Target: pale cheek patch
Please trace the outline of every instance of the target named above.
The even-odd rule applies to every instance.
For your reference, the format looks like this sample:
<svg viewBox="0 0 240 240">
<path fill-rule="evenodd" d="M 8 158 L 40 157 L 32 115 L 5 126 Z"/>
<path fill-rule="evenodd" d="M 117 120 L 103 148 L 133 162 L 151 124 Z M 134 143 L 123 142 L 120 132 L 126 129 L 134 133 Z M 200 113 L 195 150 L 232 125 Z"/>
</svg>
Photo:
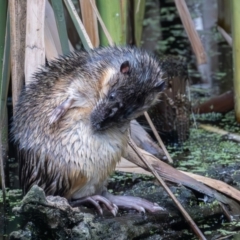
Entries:
<svg viewBox="0 0 240 240">
<path fill-rule="evenodd" d="M 99 95 L 100 93 L 100 98 L 104 98 L 104 96 L 106 96 L 110 88 L 109 80 L 110 82 L 110 79 L 118 72 L 115 69 L 111 68 L 110 68 L 106 70 L 105 71 L 102 76 L 100 80 L 100 90 Z"/>
</svg>

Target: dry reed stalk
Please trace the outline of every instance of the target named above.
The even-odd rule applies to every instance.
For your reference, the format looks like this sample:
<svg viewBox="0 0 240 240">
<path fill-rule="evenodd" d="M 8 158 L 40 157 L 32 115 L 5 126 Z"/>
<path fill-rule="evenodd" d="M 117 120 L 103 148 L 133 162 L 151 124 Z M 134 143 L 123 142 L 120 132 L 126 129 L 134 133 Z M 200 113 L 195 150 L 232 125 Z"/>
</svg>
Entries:
<svg viewBox="0 0 240 240">
<path fill-rule="evenodd" d="M 231 37 L 222 27 L 218 26 L 217 27 L 217 28 L 220 33 L 229 45 L 232 47 L 232 38 Z"/>
<path fill-rule="evenodd" d="M 38 67 L 45 64 L 45 55 L 44 32 L 44 28 L 45 8 L 46 0 L 27 0 L 27 13 L 26 32 L 26 36 L 25 59 L 25 81 L 28 85 L 31 81 L 32 74 L 35 72 Z"/>
<path fill-rule="evenodd" d="M 83 24 L 82 23 L 81 19 L 80 19 L 76 9 L 75 9 L 74 5 L 71 0 L 64 0 L 65 4 L 73 22 L 76 29 L 80 38 L 85 49 L 86 50 L 88 51 L 93 48 L 93 46 L 89 37 Z"/>
<path fill-rule="evenodd" d="M 146 112 L 144 112 L 144 115 L 147 121 L 157 140 L 159 145 L 160 145 L 165 154 L 167 158 L 169 163 L 173 163 L 173 161 L 166 148 L 159 134 L 158 135 L 158 130 L 157 132 L 156 128 L 153 123 L 148 113 Z"/>
<path fill-rule="evenodd" d="M 90 1 L 80 0 L 79 1 L 81 10 L 82 20 L 84 25 L 86 29 L 86 31 L 93 45 L 93 47 L 98 47 L 99 45 L 99 37 L 97 19 L 96 14 L 95 14 Z M 95 6 L 95 0 L 92 0 L 92 1 Z"/>
<path fill-rule="evenodd" d="M 64 11 L 64 8 L 62 0 L 51 0 L 52 5 L 49 7 L 49 11 L 51 8 L 51 15 L 54 10 L 54 14 L 55 18 L 53 16 L 53 21 L 50 21 L 50 23 L 53 23 L 54 21 L 54 24 L 50 26 L 50 27 L 54 25 L 54 31 L 58 32 L 53 34 L 53 37 L 58 37 L 58 39 L 60 46 L 62 54 L 69 54 L 71 46 L 70 47 L 68 36 L 66 23 Z M 57 52 L 60 53 L 60 51 Z"/>
<path fill-rule="evenodd" d="M 24 83 L 24 63 L 23 59 L 25 58 L 25 47 L 26 25 L 26 1 L 17 0 L 15 1 L 9 1 L 10 22 L 11 38 L 11 69 L 12 91 L 12 96 L 13 112 L 14 114 L 15 107 L 22 88 Z"/>
<path fill-rule="evenodd" d="M 199 65 L 203 64 L 207 62 L 206 55 L 205 51 L 198 34 L 196 30 L 187 6 L 185 0 L 175 0 L 175 3 L 186 32 L 187 34 L 193 50 L 196 56 L 198 65 Z"/>
<path fill-rule="evenodd" d="M 99 22 L 106 37 L 110 46 L 113 46 L 114 44 L 113 40 L 108 31 L 102 19 L 96 6 L 95 1 L 91 0 L 90 1 L 90 2 L 95 13 Z"/>
<path fill-rule="evenodd" d="M 45 11 L 44 34 L 45 45 L 46 53 L 47 60 L 52 60 L 60 55 L 64 54 L 63 53 L 62 49 L 59 35 L 57 27 L 56 20 L 52 7 L 48 1 L 46 2 Z"/>
<path fill-rule="evenodd" d="M 50 29 L 49 23 L 45 22 L 44 35 L 45 44 L 46 56 L 47 60 L 50 61 L 56 59 L 61 53 L 61 49 L 60 52 L 57 51 L 56 42 L 55 43 L 53 35 Z"/>
</svg>

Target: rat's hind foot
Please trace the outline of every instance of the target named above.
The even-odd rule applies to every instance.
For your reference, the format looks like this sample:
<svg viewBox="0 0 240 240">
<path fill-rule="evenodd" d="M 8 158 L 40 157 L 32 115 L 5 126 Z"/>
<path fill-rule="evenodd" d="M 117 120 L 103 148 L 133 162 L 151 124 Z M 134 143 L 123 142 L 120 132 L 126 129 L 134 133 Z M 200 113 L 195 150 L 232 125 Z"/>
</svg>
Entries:
<svg viewBox="0 0 240 240">
<path fill-rule="evenodd" d="M 100 207 L 100 204 L 104 205 L 107 209 L 108 210 L 115 216 L 117 215 L 118 209 L 117 205 L 116 205 L 106 198 L 102 196 L 98 195 L 92 195 L 94 196 L 90 196 L 75 200 L 69 202 L 72 207 L 76 207 L 83 204 L 89 203 L 93 205 L 102 216 L 103 212 L 101 205 Z"/>
<path fill-rule="evenodd" d="M 113 195 L 108 192 L 104 192 L 104 196 L 110 201 L 114 204 L 123 209 L 134 209 L 138 211 L 138 212 L 142 212 L 145 213 L 145 210 L 152 213 L 160 211 L 164 211 L 165 210 L 156 203 L 153 203 L 149 201 L 142 198 L 130 196 L 117 196 Z"/>
</svg>

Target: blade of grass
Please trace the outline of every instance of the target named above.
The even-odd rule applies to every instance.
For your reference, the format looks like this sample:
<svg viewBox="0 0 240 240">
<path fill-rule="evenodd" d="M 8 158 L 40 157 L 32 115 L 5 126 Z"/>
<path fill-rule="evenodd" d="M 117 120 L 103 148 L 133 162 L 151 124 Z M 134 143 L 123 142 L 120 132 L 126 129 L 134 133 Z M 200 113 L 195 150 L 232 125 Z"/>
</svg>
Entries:
<svg viewBox="0 0 240 240">
<path fill-rule="evenodd" d="M 70 51 L 68 41 L 68 36 L 67 31 L 65 18 L 64 14 L 64 10 L 62 0 L 51 0 L 52 4 L 52 6 L 54 13 L 57 25 L 57 27 L 61 44 L 61 46 L 63 54 L 67 54 L 71 52 Z"/>
<path fill-rule="evenodd" d="M 6 30 L 7 13 L 7 0 L 3 0 L 1 1 L 0 16 L 0 55 L 1 59 L 3 59 L 4 51 L 5 36 Z M 0 77 L 2 77 L 2 69 L 3 61 L 0 61 Z"/>
<path fill-rule="evenodd" d="M 120 0 L 121 21 L 121 36 L 120 43 L 121 45 L 125 45 L 127 42 L 127 21 L 128 5 L 128 1 L 124 0 Z"/>
<path fill-rule="evenodd" d="M 7 21 L 6 26 L 7 26 L 6 30 L 5 43 L 4 50 L 2 71 L 1 88 L 1 103 L 0 107 L 1 111 L 1 116 L 2 120 L 4 119 L 4 115 L 7 101 L 7 97 L 9 84 L 10 78 L 10 26 L 9 13 L 7 16 Z"/>
<path fill-rule="evenodd" d="M 233 0 L 232 2 L 231 0 L 232 8 L 232 28 L 233 48 L 233 58 L 234 86 L 235 112 L 236 118 L 239 123 L 240 121 L 240 67 L 239 69 L 240 63 L 240 13 L 240 1 L 238 0 Z"/>
<path fill-rule="evenodd" d="M 145 0 L 136 0 L 138 1 L 134 1 L 134 32 L 136 43 L 136 44 L 139 48 L 141 45 L 141 41 L 143 25 L 143 21 L 145 10 Z"/>
<path fill-rule="evenodd" d="M 87 50 L 88 51 L 93 48 L 93 46 L 85 29 L 82 23 L 74 6 L 71 0 L 64 0 L 64 2 L 71 17 L 77 31 L 84 47 L 86 51 Z"/>
<path fill-rule="evenodd" d="M 3 154 L 3 146 L 7 146 L 7 132 L 8 134 L 7 125 L 7 121 L 5 121 L 6 117 L 6 107 L 8 90 L 10 77 L 10 25 L 9 14 L 7 14 L 7 18 L 5 36 L 4 50 L 3 59 L 2 69 L 1 82 L 0 80 L 1 85 L 0 98 L 1 96 L 0 107 L 0 111 L 1 115 L 0 120 L 0 151 L 0 156 L 1 180 L 2 184 L 3 196 L 4 203 L 5 203 L 6 191 L 5 187 L 4 166 L 4 159 L 6 154 Z"/>
</svg>

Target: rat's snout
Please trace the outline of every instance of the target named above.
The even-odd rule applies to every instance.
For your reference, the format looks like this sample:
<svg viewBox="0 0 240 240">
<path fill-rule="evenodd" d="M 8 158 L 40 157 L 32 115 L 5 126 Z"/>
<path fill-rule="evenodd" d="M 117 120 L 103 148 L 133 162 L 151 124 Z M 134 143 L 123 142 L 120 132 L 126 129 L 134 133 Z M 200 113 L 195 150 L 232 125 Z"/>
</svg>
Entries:
<svg viewBox="0 0 240 240">
<path fill-rule="evenodd" d="M 109 103 L 107 100 L 107 102 L 103 102 L 98 105 L 93 111 L 90 118 L 91 118 L 91 121 L 93 130 L 98 131 L 104 130 L 108 128 L 118 121 L 119 120 L 121 111 L 119 111 L 123 108 L 123 104 L 120 102 L 113 102 Z"/>
</svg>

